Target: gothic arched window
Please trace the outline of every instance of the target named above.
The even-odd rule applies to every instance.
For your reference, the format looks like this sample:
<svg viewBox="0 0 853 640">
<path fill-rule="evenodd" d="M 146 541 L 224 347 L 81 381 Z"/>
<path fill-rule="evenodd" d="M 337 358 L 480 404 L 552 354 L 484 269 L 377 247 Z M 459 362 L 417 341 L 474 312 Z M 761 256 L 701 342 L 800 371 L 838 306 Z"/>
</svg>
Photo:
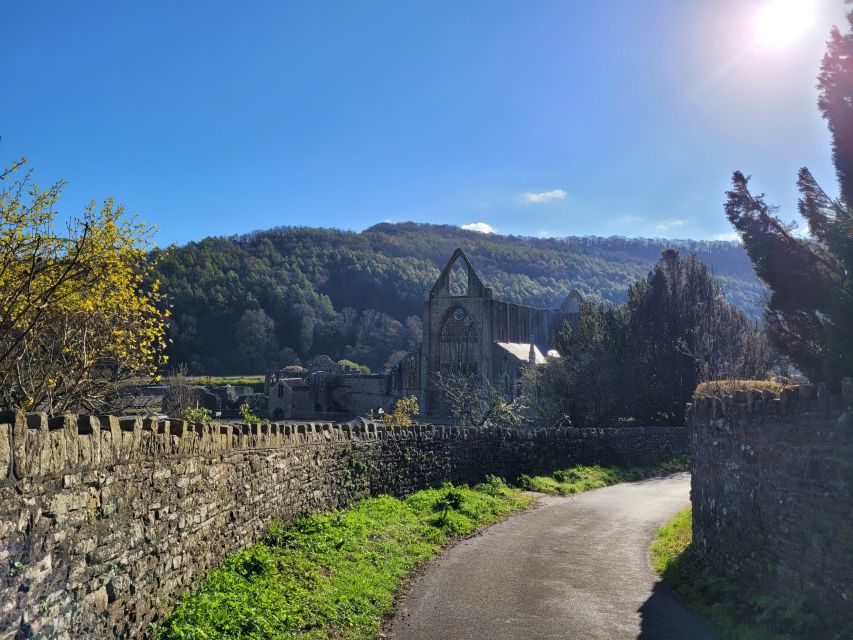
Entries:
<svg viewBox="0 0 853 640">
<path fill-rule="evenodd" d="M 439 371 L 446 373 L 450 372 L 470 374 L 474 374 L 478 371 L 479 351 L 477 328 L 473 318 L 462 308 L 457 306 L 450 310 L 446 315 L 439 334 Z"/>
</svg>

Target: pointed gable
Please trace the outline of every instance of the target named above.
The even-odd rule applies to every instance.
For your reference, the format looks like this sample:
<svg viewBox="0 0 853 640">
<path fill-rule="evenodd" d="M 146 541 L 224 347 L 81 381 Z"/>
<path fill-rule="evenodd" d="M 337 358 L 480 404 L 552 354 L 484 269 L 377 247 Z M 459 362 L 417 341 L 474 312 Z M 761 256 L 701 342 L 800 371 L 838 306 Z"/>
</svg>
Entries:
<svg viewBox="0 0 853 640">
<path fill-rule="evenodd" d="M 580 306 L 583 301 L 583 296 L 574 288 L 566 297 L 560 308 L 563 311 L 572 314 L 577 314 L 580 310 Z"/>
<path fill-rule="evenodd" d="M 430 292 L 430 298 L 443 297 L 483 297 L 486 288 L 481 279 L 462 250 L 461 248 L 457 248 L 454 252 L 435 283 Z M 466 274 L 467 280 L 467 292 L 466 296 L 454 296 L 451 292 L 451 276 L 454 269 L 457 265 L 461 265 Z"/>
</svg>

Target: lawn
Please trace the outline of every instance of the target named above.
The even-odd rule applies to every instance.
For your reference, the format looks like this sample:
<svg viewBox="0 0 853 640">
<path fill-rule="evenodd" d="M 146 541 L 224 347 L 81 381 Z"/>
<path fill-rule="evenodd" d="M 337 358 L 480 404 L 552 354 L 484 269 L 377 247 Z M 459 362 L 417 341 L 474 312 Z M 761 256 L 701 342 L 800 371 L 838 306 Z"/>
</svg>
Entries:
<svg viewBox="0 0 853 640">
<path fill-rule="evenodd" d="M 229 384 L 233 386 L 243 386 L 252 388 L 255 393 L 263 393 L 265 381 L 262 375 L 254 376 L 191 376 L 186 379 L 190 384 L 224 386 Z"/>
</svg>

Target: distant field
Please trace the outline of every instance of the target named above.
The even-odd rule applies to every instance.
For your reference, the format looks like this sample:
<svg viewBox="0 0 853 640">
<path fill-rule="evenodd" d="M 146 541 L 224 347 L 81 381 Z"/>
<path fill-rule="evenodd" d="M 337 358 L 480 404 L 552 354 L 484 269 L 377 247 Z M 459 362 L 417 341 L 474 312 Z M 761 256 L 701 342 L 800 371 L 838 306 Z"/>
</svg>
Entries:
<svg viewBox="0 0 853 640">
<path fill-rule="evenodd" d="M 256 392 L 264 392 L 264 375 L 253 375 L 247 376 L 243 376 L 192 376 L 188 377 L 188 381 L 193 384 L 206 385 L 220 385 L 245 386 L 250 387 Z"/>
</svg>

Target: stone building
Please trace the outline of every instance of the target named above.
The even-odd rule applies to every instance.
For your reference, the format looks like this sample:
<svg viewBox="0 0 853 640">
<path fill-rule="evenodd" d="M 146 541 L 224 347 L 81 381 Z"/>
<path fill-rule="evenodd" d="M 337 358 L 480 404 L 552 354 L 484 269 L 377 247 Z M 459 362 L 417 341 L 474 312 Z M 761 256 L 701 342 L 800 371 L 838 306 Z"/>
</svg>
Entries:
<svg viewBox="0 0 853 640">
<path fill-rule="evenodd" d="M 484 384 L 489 383 L 501 390 L 511 399 L 517 394 L 517 382 L 524 367 L 544 363 L 548 354 L 555 356 L 556 337 L 565 322 L 577 323 L 582 299 L 578 291 L 571 291 L 559 309 L 544 309 L 515 304 L 494 299 L 492 289 L 485 285 L 461 249 L 456 249 L 426 298 L 423 318 L 424 336 L 420 352 L 419 398 L 422 410 L 428 414 L 439 414 L 445 411 L 440 393 L 433 383 L 435 373 L 457 372 L 475 376 Z"/>
<path fill-rule="evenodd" d="M 267 374 L 268 414 L 274 419 L 335 419 L 367 414 L 370 410 L 391 410 L 397 398 L 416 396 L 423 414 L 440 415 L 446 412 L 440 393 L 433 383 L 437 373 L 461 373 L 472 376 L 501 390 L 509 401 L 519 394 L 519 380 L 525 367 L 544 364 L 548 356 L 560 356 L 555 350 L 556 336 L 566 321 L 574 324 L 578 321 L 581 295 L 573 290 L 558 309 L 535 308 L 493 299 L 492 288 L 486 287 L 461 249 L 456 249 L 425 299 L 423 319 L 424 337 L 419 349 L 409 354 L 387 373 L 371 374 L 358 373 L 334 362 L 326 356 L 318 356 L 306 365 L 308 371 L 296 378 L 286 370 Z"/>
<path fill-rule="evenodd" d="M 268 415 L 274 419 L 313 419 L 324 420 L 345 419 L 361 415 L 367 415 L 370 411 L 391 410 L 397 397 L 402 396 L 392 386 L 395 373 L 362 373 L 333 361 L 327 356 L 321 355 L 312 359 L 301 376 L 294 377 L 290 371 L 283 370 L 267 374 L 265 384 L 268 401 Z"/>
</svg>

